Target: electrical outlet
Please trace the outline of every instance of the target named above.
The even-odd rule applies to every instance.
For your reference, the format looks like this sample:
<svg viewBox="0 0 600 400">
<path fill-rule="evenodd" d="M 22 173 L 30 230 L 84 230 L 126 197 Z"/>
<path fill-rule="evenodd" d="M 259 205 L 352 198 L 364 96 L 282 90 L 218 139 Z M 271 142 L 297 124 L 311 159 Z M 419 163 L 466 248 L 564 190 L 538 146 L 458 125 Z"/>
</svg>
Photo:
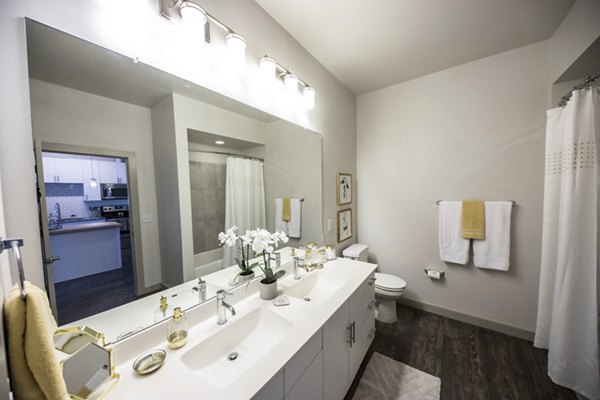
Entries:
<svg viewBox="0 0 600 400">
<path fill-rule="evenodd" d="M 147 213 L 142 215 L 142 223 L 152 223 L 153 221 L 153 215 L 151 213 Z"/>
<path fill-rule="evenodd" d="M 333 229 L 333 221 L 332 219 L 328 219 L 328 223 L 327 224 L 328 228 L 328 232 L 331 232 Z"/>
</svg>

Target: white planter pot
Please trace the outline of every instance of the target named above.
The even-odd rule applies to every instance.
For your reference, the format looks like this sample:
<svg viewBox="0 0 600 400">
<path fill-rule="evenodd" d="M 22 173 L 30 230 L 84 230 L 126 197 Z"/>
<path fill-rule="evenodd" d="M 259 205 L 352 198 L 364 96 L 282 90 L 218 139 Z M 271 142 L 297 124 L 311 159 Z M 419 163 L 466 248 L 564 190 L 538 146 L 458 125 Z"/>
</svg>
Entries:
<svg viewBox="0 0 600 400">
<path fill-rule="evenodd" d="M 272 283 L 263 283 L 262 279 L 259 283 L 259 290 L 260 298 L 264 300 L 271 300 L 277 297 L 277 281 L 276 281 Z"/>
</svg>

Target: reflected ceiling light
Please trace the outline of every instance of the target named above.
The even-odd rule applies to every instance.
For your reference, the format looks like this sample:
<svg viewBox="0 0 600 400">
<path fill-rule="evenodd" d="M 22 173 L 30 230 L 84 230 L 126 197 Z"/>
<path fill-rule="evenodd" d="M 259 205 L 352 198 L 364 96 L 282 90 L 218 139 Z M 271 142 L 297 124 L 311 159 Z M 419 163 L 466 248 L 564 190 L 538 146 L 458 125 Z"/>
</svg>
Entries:
<svg viewBox="0 0 600 400">
<path fill-rule="evenodd" d="M 216 142 L 215 140 L 215 144 L 220 145 L 224 145 L 225 143 L 225 142 L 221 140 L 217 140 Z"/>
<path fill-rule="evenodd" d="M 305 86 L 302 92 L 303 96 L 303 101 L 306 108 L 306 109 L 311 110 L 315 108 L 315 102 L 316 92 L 314 88 L 309 86 Z"/>
<path fill-rule="evenodd" d="M 226 37 L 226 42 L 231 61 L 238 65 L 243 65 L 245 58 L 245 54 L 247 43 L 244 37 L 238 34 L 234 33 L 229 33 Z"/>
</svg>

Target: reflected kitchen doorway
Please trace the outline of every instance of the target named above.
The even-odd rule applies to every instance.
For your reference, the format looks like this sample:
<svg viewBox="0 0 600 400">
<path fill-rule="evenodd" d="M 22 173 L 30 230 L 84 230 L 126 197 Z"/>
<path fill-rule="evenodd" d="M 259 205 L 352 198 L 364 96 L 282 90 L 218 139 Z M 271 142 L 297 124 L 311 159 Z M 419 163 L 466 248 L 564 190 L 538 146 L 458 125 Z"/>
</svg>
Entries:
<svg viewBox="0 0 600 400">
<path fill-rule="evenodd" d="M 135 260 L 132 243 L 132 227 L 130 215 L 130 196 L 127 158 L 107 155 L 72 153 L 46 149 L 43 145 L 36 143 L 36 159 L 38 179 L 39 207 L 45 282 L 52 310 L 59 325 L 64 325 L 136 300 L 135 269 Z"/>
</svg>

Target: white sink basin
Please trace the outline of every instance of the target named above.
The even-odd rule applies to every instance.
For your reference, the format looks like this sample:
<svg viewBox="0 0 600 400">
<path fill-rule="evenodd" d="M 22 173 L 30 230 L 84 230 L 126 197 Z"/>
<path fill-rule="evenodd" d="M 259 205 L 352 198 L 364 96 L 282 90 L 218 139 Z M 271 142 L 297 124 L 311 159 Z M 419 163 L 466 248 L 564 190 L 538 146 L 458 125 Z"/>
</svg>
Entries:
<svg viewBox="0 0 600 400">
<path fill-rule="evenodd" d="M 229 386 L 257 362 L 268 354 L 270 350 L 277 345 L 293 327 L 292 323 L 270 310 L 259 308 L 239 318 L 234 317 L 221 329 L 210 337 L 191 348 L 181 358 L 183 364 L 207 381 L 217 387 L 222 388 Z M 235 360 L 229 360 L 229 356 L 237 352 Z"/>
<path fill-rule="evenodd" d="M 305 275 L 292 286 L 284 290 L 284 294 L 310 302 L 321 302 L 326 300 L 341 288 L 347 280 L 343 276 L 323 270 L 311 272 Z"/>
</svg>

